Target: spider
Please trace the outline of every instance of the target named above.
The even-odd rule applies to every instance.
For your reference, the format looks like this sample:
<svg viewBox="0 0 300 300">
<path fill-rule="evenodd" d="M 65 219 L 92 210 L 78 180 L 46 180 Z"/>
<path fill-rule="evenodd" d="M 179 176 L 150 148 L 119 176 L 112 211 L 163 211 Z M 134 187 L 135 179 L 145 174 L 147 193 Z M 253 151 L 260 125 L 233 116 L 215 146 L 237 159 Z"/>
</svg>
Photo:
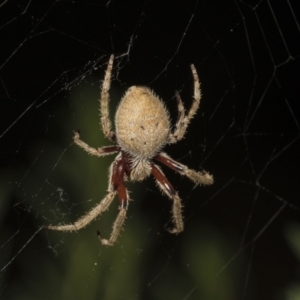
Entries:
<svg viewBox="0 0 300 300">
<path fill-rule="evenodd" d="M 167 144 L 174 144 L 181 140 L 184 136 L 190 121 L 197 111 L 200 103 L 201 93 L 197 71 L 192 63 L 191 68 L 194 81 L 194 98 L 190 110 L 186 114 L 180 95 L 176 91 L 176 97 L 178 105 L 178 119 L 173 130 L 171 128 L 169 113 L 164 104 L 149 88 L 142 86 L 133 86 L 128 89 L 120 102 L 116 112 L 115 121 L 116 132 L 111 130 L 111 122 L 109 116 L 109 94 L 114 55 L 111 55 L 109 60 L 102 87 L 100 101 L 100 108 L 101 124 L 104 135 L 111 141 L 117 144 L 99 148 L 93 148 L 80 139 L 79 130 L 74 133 L 74 143 L 91 155 L 100 157 L 114 153 L 118 153 L 109 170 L 109 176 L 108 193 L 99 204 L 72 224 L 52 226 L 45 226 L 49 229 L 61 231 L 76 231 L 86 226 L 99 215 L 108 209 L 116 194 L 118 194 L 119 212 L 116 219 L 109 239 L 103 239 L 98 232 L 99 239 L 103 245 L 111 246 L 116 242 L 125 221 L 128 207 L 129 196 L 124 183 L 125 180 L 140 181 L 151 175 L 154 177 L 160 189 L 173 201 L 172 214 L 172 219 L 174 227 L 168 231 L 173 234 L 177 234 L 183 231 L 184 225 L 182 214 L 182 203 L 177 193 L 160 168 L 154 161 L 161 163 L 182 175 L 186 176 L 196 184 L 209 185 L 213 184 L 213 176 L 206 172 L 197 172 L 174 160 L 161 150 Z"/>
</svg>

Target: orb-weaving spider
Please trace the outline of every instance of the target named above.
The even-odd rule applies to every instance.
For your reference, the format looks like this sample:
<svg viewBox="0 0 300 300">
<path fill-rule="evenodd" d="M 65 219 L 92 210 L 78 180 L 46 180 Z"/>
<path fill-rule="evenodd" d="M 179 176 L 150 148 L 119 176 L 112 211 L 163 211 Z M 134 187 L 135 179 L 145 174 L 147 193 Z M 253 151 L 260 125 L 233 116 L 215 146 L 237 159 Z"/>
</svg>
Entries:
<svg viewBox="0 0 300 300">
<path fill-rule="evenodd" d="M 166 144 L 176 143 L 183 138 L 190 121 L 197 111 L 200 103 L 201 93 L 199 79 L 195 67 L 191 65 L 194 82 L 194 99 L 190 110 L 186 113 L 181 99 L 177 91 L 176 95 L 178 106 L 178 120 L 173 131 L 171 127 L 169 114 L 163 102 L 148 88 L 141 86 L 133 86 L 128 89 L 121 100 L 116 113 L 115 120 L 116 133 L 111 130 L 111 122 L 109 118 L 109 93 L 114 58 L 111 54 L 101 91 L 100 106 L 101 124 L 104 135 L 111 141 L 117 144 L 99 148 L 91 147 L 80 139 L 79 131 L 74 133 L 74 143 L 91 155 L 100 157 L 110 154 L 119 153 L 110 167 L 108 193 L 102 201 L 73 224 L 52 226 L 45 226 L 49 229 L 63 231 L 75 231 L 84 227 L 108 208 L 117 193 L 119 200 L 119 213 L 113 225 L 113 229 L 109 239 L 99 237 L 102 244 L 112 246 L 117 240 L 125 220 L 128 207 L 129 196 L 123 180 L 141 181 L 152 174 L 159 187 L 173 201 L 172 218 L 175 228 L 168 230 L 174 234 L 178 234 L 185 228 L 182 216 L 182 204 L 178 194 L 160 169 L 153 161 L 157 161 L 181 174 L 186 176 L 196 184 L 209 185 L 213 183 L 213 176 L 206 172 L 197 172 L 175 161 L 161 150 Z"/>
</svg>

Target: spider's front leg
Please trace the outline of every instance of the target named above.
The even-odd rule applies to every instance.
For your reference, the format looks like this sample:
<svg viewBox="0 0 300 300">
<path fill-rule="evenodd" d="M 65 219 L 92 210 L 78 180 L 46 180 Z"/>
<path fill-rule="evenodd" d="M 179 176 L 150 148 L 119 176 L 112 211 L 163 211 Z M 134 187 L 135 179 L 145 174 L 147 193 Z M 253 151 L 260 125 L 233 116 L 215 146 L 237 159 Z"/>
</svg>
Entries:
<svg viewBox="0 0 300 300">
<path fill-rule="evenodd" d="M 52 226 L 54 225 L 43 226 L 46 228 L 51 230 L 64 231 L 77 231 L 83 228 L 89 224 L 93 220 L 98 216 L 108 209 L 114 198 L 116 193 L 118 193 L 119 199 L 119 207 L 120 211 L 114 223 L 112 232 L 109 240 L 103 239 L 98 235 L 100 240 L 102 244 L 106 245 L 111 246 L 115 243 L 119 235 L 125 221 L 128 204 L 128 194 L 125 188 L 123 179 L 125 171 L 122 160 L 117 158 L 110 168 L 110 179 L 109 184 L 108 193 L 104 199 L 95 207 L 90 211 L 73 223 L 71 224 L 60 225 Z"/>
<path fill-rule="evenodd" d="M 85 227 L 86 226 L 98 216 L 102 214 L 103 212 L 107 210 L 113 200 L 115 195 L 115 191 L 110 191 L 106 196 L 99 204 L 90 211 L 73 223 L 72 224 L 58 225 L 54 226 L 54 225 L 43 226 L 46 228 L 51 230 L 62 231 L 77 231 Z"/>
<path fill-rule="evenodd" d="M 181 200 L 178 195 L 177 193 L 171 184 L 160 169 L 159 168 L 159 167 L 154 164 L 152 164 L 152 174 L 155 178 L 157 182 L 157 183 L 161 189 L 169 198 L 173 200 L 172 216 L 174 225 L 175 225 L 173 229 L 169 229 L 168 231 L 173 234 L 177 234 L 183 231 L 184 227 L 184 224 L 182 216 L 182 207 Z"/>
<path fill-rule="evenodd" d="M 103 245 L 112 246 L 116 241 L 119 235 L 125 221 L 128 205 L 128 193 L 126 189 L 124 184 L 125 166 L 121 156 L 118 156 L 112 166 L 111 174 L 110 179 L 111 177 L 110 188 L 117 192 L 119 199 L 119 212 L 117 217 L 113 225 L 113 229 L 109 239 L 105 239 L 101 238 L 99 231 L 97 236 Z"/>
</svg>

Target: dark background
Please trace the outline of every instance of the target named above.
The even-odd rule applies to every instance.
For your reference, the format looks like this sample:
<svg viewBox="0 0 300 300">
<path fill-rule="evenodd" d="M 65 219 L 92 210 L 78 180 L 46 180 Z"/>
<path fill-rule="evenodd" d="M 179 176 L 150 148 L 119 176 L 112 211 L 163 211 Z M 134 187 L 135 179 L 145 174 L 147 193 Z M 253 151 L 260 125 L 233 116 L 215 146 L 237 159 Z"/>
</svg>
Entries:
<svg viewBox="0 0 300 300">
<path fill-rule="evenodd" d="M 0 6 L 0 123 L 1 166 L 0 173 L 0 299 L 257 299 L 293 299 L 300 296 L 299 275 L 300 246 L 299 179 L 299 66 L 300 43 L 299 16 L 295 10 L 295 1 L 141 1 L 4 1 Z M 95 147 L 109 144 L 100 130 L 98 109 L 99 87 L 111 52 L 116 56 L 111 91 L 111 116 L 126 89 L 132 85 L 148 85 L 164 100 L 174 121 L 177 113 L 175 90 L 179 90 L 187 109 L 192 103 L 193 82 L 189 66 L 192 62 L 198 70 L 203 95 L 199 112 L 190 125 L 185 139 L 176 145 L 167 146 L 164 150 L 176 160 L 198 170 L 205 169 L 215 176 L 215 185 L 208 187 L 194 187 L 190 181 L 164 168 L 165 173 L 178 191 L 184 203 L 185 231 L 176 237 L 164 230 L 170 225 L 171 203 L 158 189 L 151 177 L 142 183 L 127 183 L 132 198 L 124 231 L 114 247 L 106 248 L 98 242 L 96 235 L 98 229 L 108 238 L 117 210 L 117 200 L 108 211 L 86 228 L 76 233 L 51 232 L 41 228 L 43 224 L 67 223 L 74 221 L 101 200 L 106 194 L 108 168 L 114 156 L 97 159 L 89 156 L 72 143 L 72 131 L 80 128 L 82 139 Z"/>
</svg>

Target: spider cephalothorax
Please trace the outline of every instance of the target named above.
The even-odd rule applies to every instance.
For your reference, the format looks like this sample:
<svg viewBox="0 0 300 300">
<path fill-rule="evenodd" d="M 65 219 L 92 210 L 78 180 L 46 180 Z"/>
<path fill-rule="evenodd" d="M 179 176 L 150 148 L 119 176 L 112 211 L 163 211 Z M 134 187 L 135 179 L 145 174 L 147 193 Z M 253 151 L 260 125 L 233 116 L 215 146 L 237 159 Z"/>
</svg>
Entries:
<svg viewBox="0 0 300 300">
<path fill-rule="evenodd" d="M 116 133 L 111 130 L 111 122 L 109 118 L 109 93 L 114 56 L 111 54 L 102 88 L 100 102 L 101 125 L 105 136 L 118 145 L 96 148 L 91 147 L 80 139 L 79 131 L 74 133 L 74 142 L 88 153 L 99 157 L 115 153 L 119 153 L 110 167 L 108 195 L 94 208 L 74 223 L 69 225 L 45 226 L 49 229 L 64 231 L 74 231 L 83 228 L 104 211 L 108 208 L 117 193 L 119 200 L 119 213 L 113 226 L 113 230 L 109 239 L 104 239 L 99 236 L 101 242 L 105 245 L 114 245 L 125 221 L 129 198 L 124 183 L 125 178 L 134 181 L 140 181 L 151 175 L 154 177 L 159 187 L 173 202 L 173 209 L 172 209 L 174 228 L 168 231 L 176 234 L 184 230 L 184 225 L 182 215 L 182 205 L 178 194 L 158 166 L 153 161 L 157 161 L 187 177 L 197 184 L 208 185 L 213 184 L 213 177 L 207 172 L 197 172 L 175 161 L 160 150 L 167 144 L 175 143 L 182 139 L 190 121 L 197 111 L 200 103 L 201 95 L 199 79 L 195 67 L 191 65 L 194 82 L 194 100 L 190 109 L 186 115 L 180 95 L 176 93 L 179 115 L 174 130 L 171 130 L 169 114 L 163 103 L 149 88 L 141 86 L 133 86 L 128 89 L 121 100 L 116 113 L 115 121 Z"/>
</svg>

